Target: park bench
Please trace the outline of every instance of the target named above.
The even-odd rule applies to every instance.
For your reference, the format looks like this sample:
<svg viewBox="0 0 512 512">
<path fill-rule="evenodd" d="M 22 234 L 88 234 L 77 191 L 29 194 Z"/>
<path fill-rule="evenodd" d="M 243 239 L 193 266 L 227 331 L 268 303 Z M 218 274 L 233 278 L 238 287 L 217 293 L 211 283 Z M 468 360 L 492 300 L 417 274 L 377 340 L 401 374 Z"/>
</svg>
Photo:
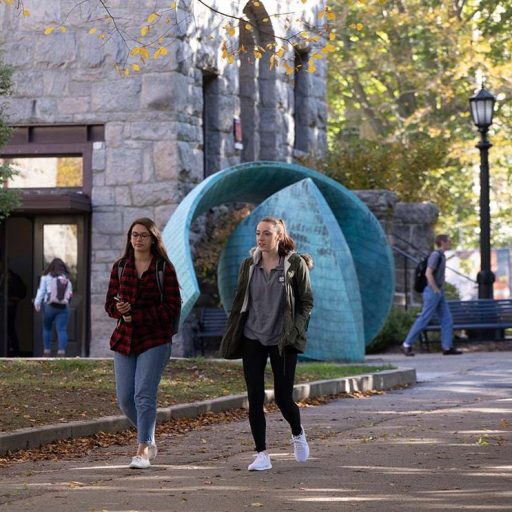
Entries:
<svg viewBox="0 0 512 512">
<path fill-rule="evenodd" d="M 220 338 L 223 336 L 227 321 L 227 316 L 223 308 L 212 308 L 204 307 L 200 308 L 197 328 L 194 334 L 194 348 L 201 353 L 202 357 L 205 355 L 206 341 L 209 338 Z"/>
<path fill-rule="evenodd" d="M 453 327 L 454 331 L 460 330 L 471 331 L 481 331 L 475 336 L 468 336 L 467 341 L 477 341 L 502 340 L 505 336 L 505 329 L 512 328 L 512 299 L 479 299 L 475 300 L 448 300 L 447 303 L 453 318 Z M 420 337 L 421 344 L 428 349 L 429 340 L 428 337 L 428 332 L 435 331 L 440 331 L 440 323 L 437 315 L 434 315 L 426 328 L 425 328 Z"/>
</svg>

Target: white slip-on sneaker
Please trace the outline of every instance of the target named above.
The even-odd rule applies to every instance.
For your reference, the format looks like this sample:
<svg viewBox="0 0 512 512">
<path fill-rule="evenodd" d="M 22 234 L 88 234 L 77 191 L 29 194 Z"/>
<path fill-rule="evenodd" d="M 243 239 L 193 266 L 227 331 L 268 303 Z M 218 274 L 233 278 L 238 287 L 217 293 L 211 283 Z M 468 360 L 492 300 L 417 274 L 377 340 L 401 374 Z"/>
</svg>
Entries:
<svg viewBox="0 0 512 512">
<path fill-rule="evenodd" d="M 296 461 L 300 462 L 304 462 L 308 459 L 309 455 L 309 446 L 306 439 L 304 428 L 302 426 L 302 433 L 297 436 L 292 436 L 291 441 L 293 445 L 294 449 L 294 454 Z"/>
<path fill-rule="evenodd" d="M 149 460 L 145 457 L 137 455 L 133 457 L 131 462 L 129 466 L 130 469 L 146 469 L 150 467 L 151 465 Z"/>
<path fill-rule="evenodd" d="M 148 445 L 148 457 L 150 461 L 155 459 L 157 455 L 158 451 L 157 446 L 155 443 L 151 443 L 153 444 Z"/>
<path fill-rule="evenodd" d="M 256 454 L 255 459 L 248 467 L 248 471 L 259 471 L 268 470 L 272 468 L 271 460 L 269 455 L 264 451 Z"/>
</svg>

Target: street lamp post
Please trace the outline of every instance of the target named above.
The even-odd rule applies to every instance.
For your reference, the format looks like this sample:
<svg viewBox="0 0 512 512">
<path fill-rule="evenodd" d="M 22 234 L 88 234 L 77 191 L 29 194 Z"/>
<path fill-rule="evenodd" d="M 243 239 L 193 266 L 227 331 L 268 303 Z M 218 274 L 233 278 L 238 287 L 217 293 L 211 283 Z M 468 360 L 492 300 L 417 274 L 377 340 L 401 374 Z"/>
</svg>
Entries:
<svg viewBox="0 0 512 512">
<path fill-rule="evenodd" d="M 474 123 L 478 128 L 481 137 L 479 142 L 476 146 L 480 151 L 480 239 L 481 269 L 477 276 L 479 299 L 493 299 L 493 284 L 495 280 L 494 274 L 491 270 L 490 223 L 489 186 L 489 168 L 488 155 L 489 149 L 492 145 L 487 138 L 487 134 L 493 119 L 493 111 L 496 98 L 482 86 L 481 90 L 469 100 L 471 113 Z"/>
</svg>

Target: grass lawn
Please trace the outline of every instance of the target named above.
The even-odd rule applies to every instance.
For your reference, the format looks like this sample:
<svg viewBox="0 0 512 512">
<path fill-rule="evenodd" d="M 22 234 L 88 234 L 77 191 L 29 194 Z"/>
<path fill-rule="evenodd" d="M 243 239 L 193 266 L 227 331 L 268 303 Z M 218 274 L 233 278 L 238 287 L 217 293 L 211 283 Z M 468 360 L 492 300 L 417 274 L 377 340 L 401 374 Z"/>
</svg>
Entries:
<svg viewBox="0 0 512 512">
<path fill-rule="evenodd" d="M 16 429 L 77 420 L 93 419 L 97 417 L 121 414 L 116 403 L 112 360 L 64 359 L 33 360 L 14 359 L 0 361 L 0 431 L 11 431 Z M 164 372 L 159 393 L 159 406 L 163 407 L 245 392 L 242 369 L 239 363 L 197 358 L 171 361 Z M 297 368 L 296 383 L 371 373 L 392 368 L 388 366 L 345 365 L 332 363 L 300 362 Z M 268 387 L 272 387 L 271 372 L 268 368 L 267 377 Z"/>
</svg>

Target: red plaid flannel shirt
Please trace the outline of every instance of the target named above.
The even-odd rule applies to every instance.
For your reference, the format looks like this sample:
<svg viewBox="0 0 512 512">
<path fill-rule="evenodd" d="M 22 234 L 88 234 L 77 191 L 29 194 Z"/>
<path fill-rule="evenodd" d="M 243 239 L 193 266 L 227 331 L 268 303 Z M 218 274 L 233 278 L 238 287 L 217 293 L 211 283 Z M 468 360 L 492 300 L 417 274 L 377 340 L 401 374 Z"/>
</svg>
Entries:
<svg viewBox="0 0 512 512">
<path fill-rule="evenodd" d="M 164 299 L 161 303 L 156 273 L 156 260 L 154 256 L 151 264 L 139 280 L 133 259 L 126 259 L 120 283 L 119 278 L 118 267 L 121 260 L 117 261 L 112 268 L 105 306 L 107 314 L 118 321 L 110 341 L 110 349 L 127 355 L 141 353 L 153 347 L 171 342 L 173 320 L 179 315 L 181 307 L 181 300 L 179 286 L 174 268 L 166 262 L 164 277 Z M 116 307 L 115 296 L 130 303 L 132 307 L 132 322 L 125 322 Z"/>
</svg>

